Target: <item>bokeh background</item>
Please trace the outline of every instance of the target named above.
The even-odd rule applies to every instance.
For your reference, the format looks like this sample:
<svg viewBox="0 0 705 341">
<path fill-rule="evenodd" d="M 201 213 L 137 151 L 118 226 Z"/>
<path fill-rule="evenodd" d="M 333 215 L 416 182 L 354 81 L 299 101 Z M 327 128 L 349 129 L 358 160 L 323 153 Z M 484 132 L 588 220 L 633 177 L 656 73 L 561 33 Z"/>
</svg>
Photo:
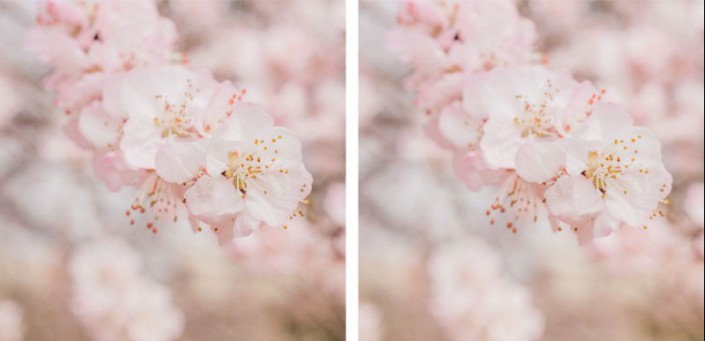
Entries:
<svg viewBox="0 0 705 341">
<path fill-rule="evenodd" d="M 450 153 L 438 147 L 422 133 L 423 114 L 412 105 L 413 95 L 403 87 L 403 80 L 410 72 L 387 47 L 386 36 L 395 23 L 398 1 L 361 0 L 360 7 L 360 258 L 361 337 L 363 341 L 390 340 L 630 340 L 704 340 L 703 292 L 703 1 L 617 0 L 517 0 L 520 13 L 535 22 L 539 37 L 539 47 L 554 68 L 567 68 L 580 80 L 590 80 L 607 91 L 610 100 L 626 105 L 638 124 L 654 130 L 662 142 L 665 162 L 674 177 L 674 187 L 665 217 L 645 230 L 624 231 L 582 248 L 571 233 L 554 233 L 548 228 L 525 229 L 515 235 L 502 228 L 490 226 L 484 214 L 496 193 L 492 187 L 473 194 L 452 173 Z M 446 303 L 443 310 L 437 309 L 439 300 Z"/>
<path fill-rule="evenodd" d="M 130 226 L 124 214 L 137 191 L 128 189 L 111 193 L 93 176 L 88 153 L 75 146 L 61 131 L 62 117 L 52 106 L 53 95 L 42 89 L 42 78 L 50 72 L 25 47 L 26 34 L 33 24 L 38 1 L 0 0 L 0 109 L 0 322 L 0 340 L 343 340 L 345 326 L 344 99 L 344 0 L 277 1 L 237 0 L 157 0 L 161 14 L 174 21 L 180 35 L 179 46 L 194 67 L 209 68 L 219 80 L 231 79 L 237 87 L 248 89 L 247 99 L 265 105 L 278 123 L 294 130 L 303 142 L 305 163 L 315 178 L 305 218 L 297 220 L 288 230 L 268 229 L 220 248 L 212 234 L 192 234 L 188 225 L 172 225 L 155 235 L 144 229 Z"/>
</svg>

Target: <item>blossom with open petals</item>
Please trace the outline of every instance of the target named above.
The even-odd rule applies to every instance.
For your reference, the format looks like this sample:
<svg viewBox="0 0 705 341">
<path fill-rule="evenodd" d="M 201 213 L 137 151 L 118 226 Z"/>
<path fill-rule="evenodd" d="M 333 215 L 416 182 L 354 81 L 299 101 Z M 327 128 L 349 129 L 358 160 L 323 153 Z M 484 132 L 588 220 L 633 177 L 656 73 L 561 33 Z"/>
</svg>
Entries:
<svg viewBox="0 0 705 341">
<path fill-rule="evenodd" d="M 599 98 L 596 90 L 588 82 L 578 83 L 566 74 L 556 73 L 542 67 L 497 68 L 487 74 L 482 85 L 474 95 L 479 98 L 481 109 L 488 118 L 483 128 L 483 135 L 480 146 L 490 167 L 497 168 L 515 168 L 518 149 L 529 140 L 553 140 L 569 136 L 579 123 L 585 120 L 590 114 L 595 100 Z"/>
<path fill-rule="evenodd" d="M 136 68 L 126 74 L 114 83 L 104 88 L 102 104 L 87 106 L 82 113 L 79 126 L 95 146 L 107 150 L 98 156 L 95 165 L 98 175 L 112 188 L 118 188 L 122 185 L 136 185 L 141 188 L 130 211 L 143 214 L 149 209 L 151 218 L 146 222 L 147 227 L 156 232 L 155 221 L 177 221 L 180 216 L 188 216 L 182 203 L 184 192 L 204 166 L 206 158 L 205 140 L 232 115 L 232 108 L 241 98 L 242 94 L 228 82 L 218 83 L 207 73 L 193 71 L 183 66 L 175 65 L 155 68 Z M 156 164 L 166 158 L 173 158 L 178 151 L 184 157 L 171 163 L 170 167 L 157 168 Z"/>
<path fill-rule="evenodd" d="M 659 204 L 671 191 L 672 177 L 662 164 L 660 144 L 650 131 L 644 128 L 633 126 L 633 120 L 621 107 L 614 105 L 602 104 L 597 106 L 590 120 L 573 135 L 567 143 L 565 173 L 546 191 L 546 202 L 551 214 L 561 223 L 566 224 L 578 233 L 581 242 L 608 235 L 621 225 L 646 228 L 650 218 L 662 214 L 658 209 Z"/>
<path fill-rule="evenodd" d="M 205 154 L 192 153 L 186 148 L 162 149 L 157 157 L 157 173 L 180 180 L 198 177 L 197 181 L 185 192 L 185 201 L 190 213 L 214 230 L 222 243 L 234 237 L 245 236 L 262 225 L 286 227 L 288 219 L 304 214 L 296 208 L 310 194 L 312 179 L 302 162 L 301 143 L 289 129 L 273 126 L 273 119 L 261 107 L 250 104 L 238 104 L 234 109 L 232 116 L 214 136 L 206 141 Z M 199 167 L 190 168 L 182 166 L 201 162 L 203 174 L 199 174 Z"/>
<path fill-rule="evenodd" d="M 40 58 L 55 67 L 52 80 L 62 82 L 68 79 L 79 79 L 84 73 L 124 71 L 136 66 L 157 65 L 169 62 L 173 57 L 176 32 L 173 22 L 166 18 L 160 16 L 155 4 L 149 1 L 129 0 L 96 0 L 84 1 L 70 0 L 66 1 L 44 0 L 40 5 L 36 19 L 37 25 L 29 36 L 29 44 L 38 54 Z"/>
</svg>

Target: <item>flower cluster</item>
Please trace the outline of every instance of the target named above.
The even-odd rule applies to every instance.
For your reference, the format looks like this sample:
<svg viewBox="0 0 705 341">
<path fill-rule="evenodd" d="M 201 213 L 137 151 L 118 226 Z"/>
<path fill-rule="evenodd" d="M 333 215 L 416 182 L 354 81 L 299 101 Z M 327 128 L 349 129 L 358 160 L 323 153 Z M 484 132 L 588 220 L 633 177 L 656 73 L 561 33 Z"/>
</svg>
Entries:
<svg viewBox="0 0 705 341">
<path fill-rule="evenodd" d="M 182 312 L 173 305 L 170 289 L 151 280 L 143 275 L 141 261 L 136 252 L 117 239 L 106 239 L 83 245 L 76 251 L 71 260 L 71 276 L 73 283 L 73 310 L 94 340 L 174 340 L 181 336 L 184 326 L 184 318 Z"/>
<path fill-rule="evenodd" d="M 605 90 L 599 90 L 588 81 L 578 82 L 567 72 L 553 70 L 535 49 L 536 32 L 532 23 L 520 16 L 513 1 L 468 1 L 434 2 L 410 0 L 404 1 L 397 19 L 397 25 L 390 34 L 390 45 L 413 70 L 405 84 L 417 94 L 415 104 L 429 116 L 424 132 L 441 147 L 453 151 L 455 173 L 472 191 L 488 185 L 499 187 L 498 194 L 486 212 L 491 224 L 505 226 L 515 233 L 533 223 L 549 223 L 556 230 L 570 229 L 577 234 L 581 243 L 607 235 L 623 226 L 646 228 L 650 219 L 663 214 L 659 207 L 671 190 L 672 177 L 662 164 L 660 143 L 650 131 L 636 126 L 624 108 L 608 101 Z"/>
<path fill-rule="evenodd" d="M 46 0 L 41 5 L 36 27 L 30 35 L 29 42 L 40 58 L 52 66 L 53 72 L 46 80 L 47 88 L 57 93 L 55 104 L 69 117 L 64 129 L 78 145 L 92 152 L 95 174 L 113 191 L 127 185 L 140 188 L 136 200 L 125 213 L 132 224 L 143 224 L 156 234 L 158 222 L 174 222 L 186 218 L 196 232 L 208 228 L 215 232 L 221 242 L 247 235 L 261 226 L 286 227 L 289 220 L 304 214 L 298 207 L 310 193 L 312 179 L 302 162 L 301 143 L 292 131 L 275 125 L 271 116 L 261 107 L 243 100 L 246 91 L 238 89 L 228 81 L 217 82 L 209 72 L 189 67 L 185 56 L 176 52 L 174 44 L 177 37 L 173 22 L 160 16 L 154 3 L 149 1 L 131 0 L 58 1 Z"/>
</svg>

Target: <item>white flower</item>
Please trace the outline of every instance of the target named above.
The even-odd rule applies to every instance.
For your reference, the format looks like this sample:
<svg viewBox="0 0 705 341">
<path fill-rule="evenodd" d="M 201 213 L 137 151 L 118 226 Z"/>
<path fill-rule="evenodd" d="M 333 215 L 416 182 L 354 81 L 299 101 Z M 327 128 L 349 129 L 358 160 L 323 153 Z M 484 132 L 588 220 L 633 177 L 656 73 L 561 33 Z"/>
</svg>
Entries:
<svg viewBox="0 0 705 341">
<path fill-rule="evenodd" d="M 115 117 L 121 117 L 126 120 L 123 127 L 123 134 L 119 145 L 127 164 L 134 169 L 155 169 L 155 157 L 159 148 L 169 140 L 189 142 L 196 140 L 204 136 L 210 129 L 204 120 L 208 119 L 207 110 L 216 97 L 218 85 L 210 75 L 193 71 L 181 66 L 164 66 L 156 68 L 138 68 L 126 74 L 119 85 L 104 92 L 103 106 L 106 112 Z"/>
<path fill-rule="evenodd" d="M 578 232 L 582 243 L 593 237 L 599 237 L 608 235 L 622 224 L 633 227 L 646 227 L 650 218 L 662 214 L 657 209 L 659 204 L 671 191 L 672 178 L 662 163 L 660 144 L 648 129 L 633 126 L 633 120 L 622 108 L 614 105 L 602 104 L 597 106 L 593 115 L 586 125 L 577 130 L 573 136 L 567 143 L 566 174 L 560 177 L 546 192 L 546 202 L 551 213 L 561 222 L 569 225 Z"/>
<path fill-rule="evenodd" d="M 176 179 L 185 179 L 200 176 L 196 173 L 200 167 L 189 167 L 183 166 L 202 163 L 204 172 L 185 194 L 186 205 L 193 215 L 213 228 L 222 242 L 238 236 L 245 236 L 262 224 L 286 227 L 287 220 L 303 213 L 297 210 L 299 203 L 307 197 L 311 190 L 312 177 L 302 163 L 301 144 L 291 130 L 274 126 L 272 119 L 261 107 L 249 104 L 238 104 L 231 118 L 207 143 L 205 154 L 197 152 L 189 153 L 188 148 L 162 149 L 157 157 L 157 173 Z M 208 155 L 204 160 L 201 155 Z"/>
<path fill-rule="evenodd" d="M 483 127 L 483 135 L 480 146 L 490 167 L 495 168 L 515 168 L 515 161 L 519 148 L 529 140 L 553 140 L 565 137 L 573 131 L 578 123 L 585 120 L 589 115 L 597 95 L 595 89 L 588 83 L 578 83 L 567 75 L 554 73 L 543 67 L 518 67 L 516 68 L 496 68 L 484 77 L 484 83 L 475 94 L 468 94 L 476 97 L 483 115 L 489 118 Z"/>
</svg>

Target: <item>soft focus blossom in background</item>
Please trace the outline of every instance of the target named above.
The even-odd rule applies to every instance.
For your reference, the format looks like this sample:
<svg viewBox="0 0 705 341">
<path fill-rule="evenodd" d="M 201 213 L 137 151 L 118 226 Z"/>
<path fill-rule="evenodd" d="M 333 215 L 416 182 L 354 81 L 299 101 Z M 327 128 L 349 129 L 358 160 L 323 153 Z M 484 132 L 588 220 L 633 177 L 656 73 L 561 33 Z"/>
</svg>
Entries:
<svg viewBox="0 0 705 341">
<path fill-rule="evenodd" d="M 83 56 L 80 48 L 56 40 L 36 41 L 37 35 L 28 35 L 40 4 L 34 1 L 0 1 L 0 42 L 11 47 L 0 52 L 0 229 L 5 237 L 0 244 L 0 339 L 135 340 L 307 339 L 316 340 L 344 339 L 344 137 L 342 133 L 344 125 L 344 2 L 321 0 L 310 3 L 282 1 L 203 1 L 156 0 L 157 15 L 146 2 L 110 1 L 114 17 L 103 16 L 87 23 L 70 16 L 71 10 L 58 11 L 64 20 L 84 28 L 99 24 L 116 44 Z M 112 179 L 123 185 L 127 179 L 115 179 L 106 167 L 121 167 L 109 159 L 94 170 L 91 153 L 77 147 L 64 132 L 73 132 L 65 114 L 98 96 L 90 91 L 112 72 L 137 65 L 165 62 L 187 63 L 195 69 L 209 70 L 217 82 L 230 81 L 238 89 L 247 89 L 248 100 L 262 105 L 274 118 L 274 125 L 288 127 L 302 142 L 303 163 L 315 179 L 307 205 L 301 208 L 303 214 L 283 228 L 261 228 L 260 233 L 219 246 L 213 234 L 193 234 L 187 220 L 161 225 L 157 235 L 131 224 L 125 214 L 138 192 L 133 188 L 106 188 Z M 57 61 L 67 73 L 48 69 L 26 45 L 51 49 L 48 55 L 65 57 Z M 66 78 L 96 59 L 101 62 L 102 77 L 87 77 L 77 84 Z M 92 152 L 102 155 L 110 151 L 110 134 L 96 133 L 90 143 L 104 146 Z M 74 132 L 97 132 L 101 119 L 74 123 Z M 86 45 L 97 38 L 88 29 L 78 42 Z M 50 31 L 42 37 L 72 32 L 73 26 Z M 132 52 L 115 57 L 113 49 Z M 58 92 L 59 97 L 44 89 L 45 85 Z M 126 4 L 144 6 L 141 11 Z M 159 53 L 180 50 L 183 54 Z M 95 111 L 86 117 L 101 117 Z M 52 71 L 52 79 L 43 80 Z"/>
<path fill-rule="evenodd" d="M 360 311 L 371 339 L 400 340 L 703 340 L 703 230 L 702 226 L 703 138 L 703 2 L 698 0 L 658 1 L 554 1 L 532 0 L 506 1 L 361 1 L 360 125 L 361 299 L 370 309 Z M 624 106 L 636 125 L 650 130 L 662 146 L 661 154 L 643 155 L 650 168 L 659 168 L 660 160 L 673 177 L 673 188 L 667 200 L 659 196 L 670 188 L 656 175 L 649 184 L 649 207 L 660 200 L 670 203 L 661 207 L 664 216 L 649 220 L 647 228 L 620 229 L 579 247 L 573 234 L 556 232 L 548 224 L 530 225 L 513 234 L 487 219 L 486 211 L 497 195 L 496 189 L 477 184 L 499 184 L 480 154 L 462 149 L 483 137 L 475 127 L 484 121 L 465 118 L 462 110 L 486 107 L 488 95 L 479 103 L 457 102 L 464 97 L 457 74 L 459 70 L 480 70 L 534 63 L 569 72 L 577 82 L 591 81 L 595 90 L 578 92 Z M 501 300 L 493 301 L 491 291 L 478 300 L 477 296 L 489 278 L 492 288 L 505 287 Z M 513 138 L 509 129 L 497 130 L 493 141 L 479 148 L 492 148 Z M 542 181 L 542 169 L 532 168 L 518 175 Z M 488 162 L 514 162 L 495 151 Z M 448 27 L 467 27 L 458 34 L 443 34 Z M 456 42 L 468 37 L 471 48 L 460 49 Z M 483 13 L 472 21 L 472 15 L 448 16 L 448 13 L 469 13 Z M 565 214 L 573 214 L 580 205 L 573 202 Z M 480 91 L 471 82 L 462 84 L 471 91 Z M 444 263 L 437 260 L 457 249 Z M 617 120 L 619 113 L 611 110 L 610 120 Z M 502 39 L 487 41 L 488 34 Z M 449 151 L 461 149 L 462 157 Z M 516 335 L 501 333 L 523 330 Z M 517 88 L 522 83 L 505 83 Z"/>
</svg>

